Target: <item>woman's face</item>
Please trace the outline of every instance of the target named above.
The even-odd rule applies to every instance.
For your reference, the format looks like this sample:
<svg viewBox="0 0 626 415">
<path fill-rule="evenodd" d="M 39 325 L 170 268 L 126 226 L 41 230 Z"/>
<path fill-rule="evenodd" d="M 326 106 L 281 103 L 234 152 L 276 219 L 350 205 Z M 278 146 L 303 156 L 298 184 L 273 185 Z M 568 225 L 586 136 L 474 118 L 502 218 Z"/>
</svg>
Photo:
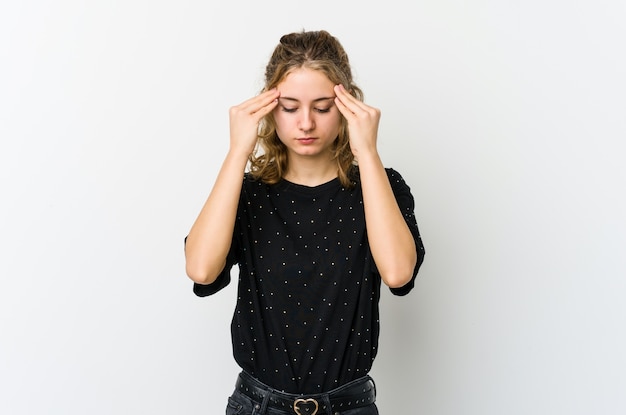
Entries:
<svg viewBox="0 0 626 415">
<path fill-rule="evenodd" d="M 274 110 L 274 116 L 277 134 L 281 142 L 287 147 L 289 157 L 329 158 L 331 154 L 330 150 L 339 133 L 341 124 L 341 115 L 334 103 L 334 85 L 323 72 L 305 68 L 300 68 L 289 73 L 283 81 L 276 86 L 280 94 L 278 105 Z"/>
</svg>

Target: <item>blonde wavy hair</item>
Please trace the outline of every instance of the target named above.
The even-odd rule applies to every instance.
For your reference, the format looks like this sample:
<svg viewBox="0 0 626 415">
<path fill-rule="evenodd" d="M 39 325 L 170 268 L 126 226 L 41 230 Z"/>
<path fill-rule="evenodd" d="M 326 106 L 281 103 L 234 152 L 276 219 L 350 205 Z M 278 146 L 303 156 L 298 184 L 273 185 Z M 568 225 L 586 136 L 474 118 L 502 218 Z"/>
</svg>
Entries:
<svg viewBox="0 0 626 415">
<path fill-rule="evenodd" d="M 264 91 L 274 88 L 290 73 L 295 69 L 304 68 L 321 71 L 335 84 L 342 84 L 350 94 L 363 102 L 363 93 L 359 87 L 354 84 L 348 56 L 339 41 L 328 32 L 323 31 L 303 31 L 284 35 L 274 50 L 266 67 Z M 254 178 L 269 184 L 280 182 L 288 167 L 287 149 L 277 136 L 275 120 L 271 112 L 260 122 L 259 129 L 257 150 L 250 155 L 250 172 Z M 349 188 L 353 186 L 353 169 L 356 163 L 349 144 L 349 136 L 346 119 L 342 116 L 339 134 L 332 147 L 333 157 L 337 164 L 338 177 L 343 186 Z"/>
</svg>

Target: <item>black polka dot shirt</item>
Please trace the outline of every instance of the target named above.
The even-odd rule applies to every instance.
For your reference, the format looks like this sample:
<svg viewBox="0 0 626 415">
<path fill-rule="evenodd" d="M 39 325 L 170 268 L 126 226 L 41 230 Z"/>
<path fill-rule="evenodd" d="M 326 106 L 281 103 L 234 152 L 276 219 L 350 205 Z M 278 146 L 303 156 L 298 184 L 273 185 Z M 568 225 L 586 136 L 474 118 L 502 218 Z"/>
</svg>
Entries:
<svg viewBox="0 0 626 415">
<path fill-rule="evenodd" d="M 234 357 L 241 368 L 264 383 L 284 392 L 311 394 L 331 390 L 368 373 L 377 353 L 379 329 L 379 302 L 381 282 L 371 255 L 366 234 L 362 192 L 357 178 L 355 188 L 345 189 L 337 179 L 315 187 L 297 185 L 284 180 L 275 185 L 267 185 L 246 175 L 243 184 L 232 244 L 225 269 L 214 283 L 207 285 L 194 284 L 194 291 L 199 297 L 213 294 L 230 283 L 230 269 L 237 263 L 239 267 L 238 296 L 231 327 Z M 388 168 L 387 173 L 399 205 L 414 236 L 418 252 L 418 261 L 412 280 L 404 287 L 390 290 L 397 295 L 405 295 L 413 288 L 415 276 L 424 257 L 424 249 L 413 212 L 414 200 L 409 188 L 397 171 Z"/>
</svg>

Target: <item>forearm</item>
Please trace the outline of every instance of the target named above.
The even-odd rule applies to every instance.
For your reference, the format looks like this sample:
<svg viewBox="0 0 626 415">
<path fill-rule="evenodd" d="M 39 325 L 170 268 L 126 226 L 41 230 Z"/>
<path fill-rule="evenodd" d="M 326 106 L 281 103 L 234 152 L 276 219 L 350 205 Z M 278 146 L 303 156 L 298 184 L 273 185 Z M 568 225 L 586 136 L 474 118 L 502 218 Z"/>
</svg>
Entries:
<svg viewBox="0 0 626 415">
<path fill-rule="evenodd" d="M 195 283 L 208 284 L 213 283 L 224 267 L 231 243 L 244 171 L 247 161 L 247 155 L 229 152 L 222 165 L 210 194 L 188 234 L 185 247 L 186 267 L 186 273 Z"/>
<path fill-rule="evenodd" d="M 370 248 L 383 282 L 390 287 L 401 287 L 411 280 L 417 258 L 415 242 L 397 203 L 387 175 L 378 153 L 373 152 L 366 155 L 361 154 L 359 158 L 360 171 L 367 231 Z"/>
</svg>

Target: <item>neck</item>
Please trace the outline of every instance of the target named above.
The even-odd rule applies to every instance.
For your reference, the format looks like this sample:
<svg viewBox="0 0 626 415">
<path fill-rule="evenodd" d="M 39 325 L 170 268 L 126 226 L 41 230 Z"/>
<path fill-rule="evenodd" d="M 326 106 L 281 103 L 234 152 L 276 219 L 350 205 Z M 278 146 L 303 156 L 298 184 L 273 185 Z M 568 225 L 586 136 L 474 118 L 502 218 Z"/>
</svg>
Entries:
<svg viewBox="0 0 626 415">
<path fill-rule="evenodd" d="M 290 163 L 290 166 L 287 172 L 284 176 L 284 179 L 294 183 L 309 186 L 316 186 L 328 182 L 337 177 L 337 168 L 336 163 L 333 161 L 322 165 L 319 163 L 310 164 L 297 162 L 298 163 Z"/>
</svg>

